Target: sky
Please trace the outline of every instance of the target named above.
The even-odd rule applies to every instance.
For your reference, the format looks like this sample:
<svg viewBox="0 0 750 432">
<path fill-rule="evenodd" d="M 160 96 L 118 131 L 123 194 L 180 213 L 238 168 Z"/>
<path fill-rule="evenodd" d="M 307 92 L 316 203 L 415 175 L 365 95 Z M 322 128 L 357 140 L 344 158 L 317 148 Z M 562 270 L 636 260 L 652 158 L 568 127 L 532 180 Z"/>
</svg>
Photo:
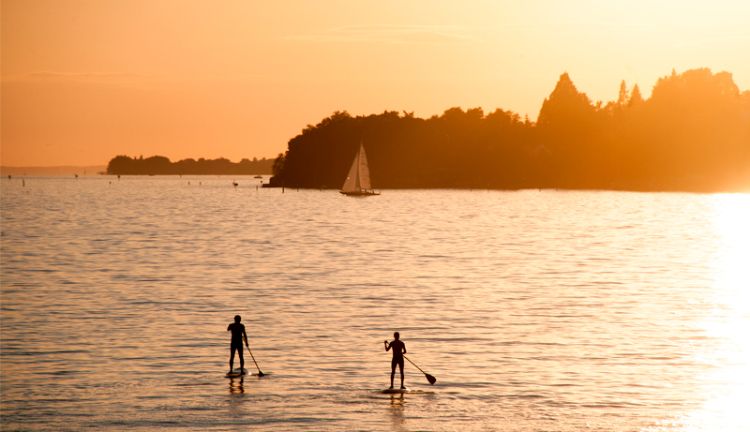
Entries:
<svg viewBox="0 0 750 432">
<path fill-rule="evenodd" d="M 535 121 L 542 103 L 564 71 L 569 73 L 574 83 L 594 101 L 616 100 L 621 79 L 630 86 L 637 83 L 647 98 L 658 77 L 699 67 L 731 72 L 741 90 L 750 90 L 750 1 L 742 0 L 517 1 L 365 0 L 270 1 L 208 0 L 1 0 L 2 77 L 0 162 L 5 166 L 105 165 L 115 155 L 143 156 L 162 155 L 172 159 L 225 157 L 231 160 L 273 157 L 285 151 L 288 140 L 339 109 L 358 116 L 394 110 L 429 117 L 452 107 L 512 110 Z"/>
</svg>

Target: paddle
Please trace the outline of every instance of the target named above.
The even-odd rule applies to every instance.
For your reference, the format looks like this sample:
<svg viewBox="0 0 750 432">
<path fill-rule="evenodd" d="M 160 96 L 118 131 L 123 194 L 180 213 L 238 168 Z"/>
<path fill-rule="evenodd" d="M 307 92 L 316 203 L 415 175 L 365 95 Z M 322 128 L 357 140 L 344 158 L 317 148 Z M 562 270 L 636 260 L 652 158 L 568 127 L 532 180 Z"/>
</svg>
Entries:
<svg viewBox="0 0 750 432">
<path fill-rule="evenodd" d="M 258 375 L 259 377 L 263 377 L 265 375 L 260 369 L 257 362 L 254 357 L 251 350 L 250 349 L 249 345 L 246 345 L 249 352 L 254 363 L 255 363 L 256 367 L 258 370 Z"/>
<path fill-rule="evenodd" d="M 407 357 L 405 356 L 403 357 L 407 360 L 414 366 L 423 373 L 428 381 L 431 385 L 435 384 L 436 380 L 437 379 L 433 376 L 425 372 L 417 365 Z"/>
</svg>

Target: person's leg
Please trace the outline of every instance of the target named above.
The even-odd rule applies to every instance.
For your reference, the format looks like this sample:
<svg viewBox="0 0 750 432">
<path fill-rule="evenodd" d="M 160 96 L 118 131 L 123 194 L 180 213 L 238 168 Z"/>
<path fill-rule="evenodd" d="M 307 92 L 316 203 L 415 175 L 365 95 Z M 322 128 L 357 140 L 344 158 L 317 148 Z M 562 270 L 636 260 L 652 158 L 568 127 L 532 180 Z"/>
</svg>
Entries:
<svg viewBox="0 0 750 432">
<path fill-rule="evenodd" d="M 404 362 L 403 357 L 399 362 L 400 375 L 401 379 L 401 389 L 405 389 L 404 382 Z"/>
<path fill-rule="evenodd" d="M 241 371 L 244 371 L 244 364 L 243 347 L 241 346 L 237 348 L 237 349 L 240 362 Z"/>
<path fill-rule="evenodd" d="M 233 364 L 236 347 L 232 345 L 230 349 L 230 357 L 229 364 L 230 368 L 229 371 L 231 372 L 233 369 Z"/>
<path fill-rule="evenodd" d="M 392 390 L 394 383 L 395 370 L 397 362 L 396 359 L 392 359 L 391 369 L 390 382 L 390 387 Z"/>
</svg>

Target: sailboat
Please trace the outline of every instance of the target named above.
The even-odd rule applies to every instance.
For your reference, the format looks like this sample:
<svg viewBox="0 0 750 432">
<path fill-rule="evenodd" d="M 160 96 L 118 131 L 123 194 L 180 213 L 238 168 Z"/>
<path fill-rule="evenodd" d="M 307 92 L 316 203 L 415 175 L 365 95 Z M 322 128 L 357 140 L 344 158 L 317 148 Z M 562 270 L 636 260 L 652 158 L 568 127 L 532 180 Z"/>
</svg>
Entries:
<svg viewBox="0 0 750 432">
<path fill-rule="evenodd" d="M 340 191 L 340 193 L 350 196 L 364 196 L 379 195 L 379 193 L 374 191 L 371 185 L 369 169 L 366 155 L 363 143 L 360 143 L 360 147 L 354 159 L 344 183 Z"/>
</svg>

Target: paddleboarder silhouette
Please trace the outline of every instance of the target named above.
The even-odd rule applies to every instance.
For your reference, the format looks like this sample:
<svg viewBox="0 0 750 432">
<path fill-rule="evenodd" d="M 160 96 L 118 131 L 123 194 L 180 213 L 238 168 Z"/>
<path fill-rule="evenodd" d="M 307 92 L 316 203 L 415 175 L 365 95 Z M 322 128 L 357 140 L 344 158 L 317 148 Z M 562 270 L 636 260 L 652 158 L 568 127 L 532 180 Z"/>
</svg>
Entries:
<svg viewBox="0 0 750 432">
<path fill-rule="evenodd" d="M 244 365 L 243 348 L 242 343 L 244 338 L 245 345 L 249 347 L 245 327 L 241 322 L 241 315 L 235 315 L 233 323 L 229 324 L 227 331 L 231 331 L 230 357 L 229 362 L 230 369 L 229 370 L 230 374 L 233 370 L 233 365 L 235 352 L 236 350 L 239 356 L 241 373 L 244 374 Z"/>
<path fill-rule="evenodd" d="M 389 343 L 386 339 L 384 342 L 385 351 L 393 350 L 393 355 L 391 363 L 390 389 L 393 389 L 395 372 L 396 365 L 398 365 L 400 370 L 401 384 L 401 389 L 405 389 L 404 382 L 404 356 L 407 352 L 406 347 L 404 342 L 400 340 L 400 336 L 399 332 L 394 332 L 394 341 Z"/>
</svg>

